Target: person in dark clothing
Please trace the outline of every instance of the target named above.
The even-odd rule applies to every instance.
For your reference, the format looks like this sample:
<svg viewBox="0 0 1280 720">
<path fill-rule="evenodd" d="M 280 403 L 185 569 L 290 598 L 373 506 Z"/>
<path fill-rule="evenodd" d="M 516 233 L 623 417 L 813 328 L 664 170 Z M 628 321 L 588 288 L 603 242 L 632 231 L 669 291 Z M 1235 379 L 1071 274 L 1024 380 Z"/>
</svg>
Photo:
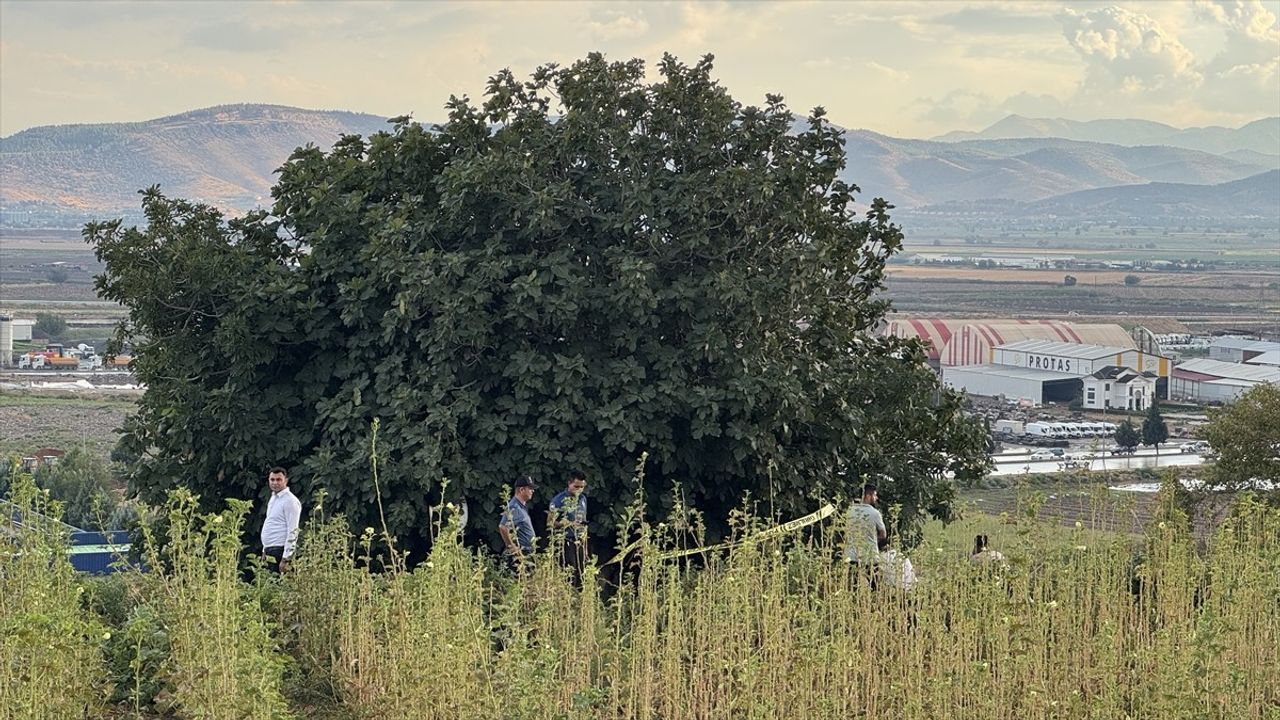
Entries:
<svg viewBox="0 0 1280 720">
<path fill-rule="evenodd" d="M 500 519 L 498 530 L 505 546 L 505 556 L 511 569 L 518 575 L 523 575 L 529 568 L 535 548 L 536 539 L 527 506 L 534 494 L 535 486 L 532 478 L 526 475 L 517 479 L 514 484 L 513 496 L 508 502 Z"/>
<path fill-rule="evenodd" d="M 572 571 L 573 586 L 580 588 L 582 584 L 582 575 L 588 555 L 587 499 L 584 493 L 586 485 L 586 475 L 580 470 L 575 469 L 570 471 L 566 488 L 550 500 L 548 515 L 548 530 L 554 533 L 562 533 L 562 553 L 559 560 Z"/>
</svg>

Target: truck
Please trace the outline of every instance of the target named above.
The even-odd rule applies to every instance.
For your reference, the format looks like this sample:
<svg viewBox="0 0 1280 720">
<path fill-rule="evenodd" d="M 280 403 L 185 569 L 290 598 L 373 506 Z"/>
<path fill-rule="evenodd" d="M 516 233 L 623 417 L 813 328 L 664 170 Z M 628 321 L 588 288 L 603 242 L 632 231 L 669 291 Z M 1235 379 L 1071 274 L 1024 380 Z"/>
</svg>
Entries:
<svg viewBox="0 0 1280 720">
<path fill-rule="evenodd" d="M 1024 432 L 1024 423 L 1020 421 L 1002 419 L 996 421 L 992 429 L 996 433 L 1005 433 L 1013 435 L 1022 435 Z"/>
</svg>

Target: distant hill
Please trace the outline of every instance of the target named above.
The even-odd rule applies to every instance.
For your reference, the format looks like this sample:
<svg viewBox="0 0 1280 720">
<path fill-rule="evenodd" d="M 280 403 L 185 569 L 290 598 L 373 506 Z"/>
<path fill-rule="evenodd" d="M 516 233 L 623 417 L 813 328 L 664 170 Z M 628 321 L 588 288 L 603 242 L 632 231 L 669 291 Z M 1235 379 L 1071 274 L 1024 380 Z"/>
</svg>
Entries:
<svg viewBox="0 0 1280 720">
<path fill-rule="evenodd" d="M 1105 119 L 1081 122 L 1063 119 L 1029 118 L 1018 115 L 1011 115 L 978 132 L 956 131 L 935 138 L 944 142 L 956 142 L 968 140 L 1024 138 L 1054 138 L 1132 146 L 1137 145 L 1163 145 L 1220 154 L 1244 150 L 1268 156 L 1280 156 L 1280 117 L 1264 118 L 1235 129 L 1216 126 L 1187 128 L 1183 129 L 1151 121 L 1131 119 Z"/>
<path fill-rule="evenodd" d="M 1144 223 L 1165 224 L 1176 221 L 1231 218 L 1235 223 L 1269 226 L 1280 220 L 1280 170 L 1271 170 L 1247 178 L 1211 185 L 1158 182 L 1097 188 L 1064 194 L 1029 202 L 1003 201 L 957 201 L 917 208 L 905 214 L 920 217 L 984 217 L 992 219 L 1037 218 L 1073 222 L 1091 222 L 1139 219 Z"/>
<path fill-rule="evenodd" d="M 7 206 L 35 203 L 89 211 L 115 211 L 138 208 L 137 190 L 159 183 L 167 194 L 209 202 L 229 210 L 244 211 L 269 194 L 274 172 L 295 148 L 311 143 L 328 149 L 344 133 L 369 134 L 389 127 L 384 117 L 343 111 L 314 111 L 274 105 L 229 105 L 202 109 L 145 122 L 34 127 L 0 140 L 0 169 L 5 180 L 0 186 L 0 202 Z"/>
<path fill-rule="evenodd" d="M 1253 217 L 1280 220 L 1280 170 L 1273 170 L 1247 178 L 1214 185 L 1197 185 L 1181 183 L 1154 183 L 1087 190 L 1049 198 L 1028 204 L 1026 210 L 1033 214 L 1121 217 L 1140 217 L 1158 215 L 1173 217 L 1218 217 L 1227 209 L 1236 217 Z"/>
<path fill-rule="evenodd" d="M 848 157 L 847 178 L 864 189 L 864 197 L 881 196 L 904 208 L 956 201 L 1000 199 L 1031 201 L 1086 189 L 1161 181 L 1211 184 L 1240 179 L 1271 169 L 1270 164 L 1256 164 L 1199 151 L 1170 147 L 1134 147 L 1050 138 L 963 141 L 952 143 L 894 138 L 863 130 L 846 131 Z"/>
<path fill-rule="evenodd" d="M 0 140 L 0 223 L 15 225 L 42 223 L 71 228 L 88 217 L 137 214 L 139 189 L 158 183 L 167 194 L 204 201 L 236 213 L 268 202 L 275 171 L 295 148 L 309 143 L 328 149 L 343 133 L 366 135 L 389 128 L 380 116 L 342 111 L 314 111 L 274 105 L 227 105 L 136 123 L 36 127 Z M 958 202 L 1032 202 L 1085 190 L 1155 182 L 1213 184 L 1246 178 L 1280 166 L 1280 152 L 1235 148 L 1230 156 L 1171 146 L 1134 146 L 1050 137 L 968 139 L 949 142 L 896 138 L 864 130 L 846 130 L 848 163 L 843 177 L 861 187 L 860 201 L 882 196 L 902 209 Z M 1128 127 L 1131 135 L 1190 132 L 1144 121 L 1100 121 L 1074 124 L 1112 133 Z M 1028 126 L 1038 132 L 1061 132 L 1068 122 L 1021 119 L 1002 120 L 1001 133 Z M 1266 135 L 1274 118 L 1233 131 Z"/>
</svg>

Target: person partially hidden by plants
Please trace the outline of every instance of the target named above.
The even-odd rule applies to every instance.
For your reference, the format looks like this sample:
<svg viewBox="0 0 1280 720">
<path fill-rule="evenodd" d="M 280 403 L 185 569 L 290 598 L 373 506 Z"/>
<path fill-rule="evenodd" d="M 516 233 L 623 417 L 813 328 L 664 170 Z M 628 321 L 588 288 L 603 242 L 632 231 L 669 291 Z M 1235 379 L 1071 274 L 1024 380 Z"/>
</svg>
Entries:
<svg viewBox="0 0 1280 720">
<path fill-rule="evenodd" d="M 586 475 L 582 470 L 574 469 L 569 472 L 566 488 L 552 498 L 549 504 L 548 515 L 548 529 L 554 533 L 562 533 L 562 553 L 559 558 L 560 562 L 571 571 L 574 588 L 582 588 L 582 575 L 586 562 L 588 552 L 587 511 L 587 499 L 584 493 L 586 485 Z"/>
<path fill-rule="evenodd" d="M 868 578 L 872 589 L 876 588 L 879 565 L 879 542 L 887 538 L 887 531 L 881 514 L 875 506 L 878 498 L 878 488 L 873 482 L 867 482 L 863 488 L 861 500 L 853 503 L 848 514 L 848 528 L 845 555 L 845 559 L 859 568 Z"/>
<path fill-rule="evenodd" d="M 527 475 L 517 478 L 514 484 L 513 496 L 508 502 L 500 519 L 498 530 L 505 546 L 504 556 L 510 569 L 518 576 L 522 576 L 527 572 L 532 561 L 535 545 L 534 530 L 527 507 L 534 493 L 535 487 L 533 479 Z"/>
<path fill-rule="evenodd" d="M 271 493 L 267 506 L 267 512 L 261 530 L 260 537 L 263 548 L 263 557 L 269 570 L 276 572 L 286 571 L 295 550 L 302 508 L 301 502 L 288 488 L 288 472 L 282 467 L 277 466 L 271 469 L 268 475 L 268 483 Z"/>
<path fill-rule="evenodd" d="M 998 551 L 990 549 L 988 536 L 984 534 L 975 535 L 974 544 L 974 548 L 969 560 L 976 564 L 990 563 L 1005 564 L 1005 558 L 1003 554 Z"/>
</svg>

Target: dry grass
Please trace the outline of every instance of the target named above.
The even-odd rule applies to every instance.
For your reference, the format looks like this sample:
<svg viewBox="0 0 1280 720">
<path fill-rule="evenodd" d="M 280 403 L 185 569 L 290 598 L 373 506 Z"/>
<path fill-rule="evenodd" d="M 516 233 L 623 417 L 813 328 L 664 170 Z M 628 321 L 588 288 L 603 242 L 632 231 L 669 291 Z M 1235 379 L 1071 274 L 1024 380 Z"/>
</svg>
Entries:
<svg viewBox="0 0 1280 720">
<path fill-rule="evenodd" d="M 440 523 L 429 560 L 412 570 L 377 554 L 373 529 L 357 540 L 336 520 L 314 522 L 284 583 L 241 584 L 229 578 L 227 536 L 215 529 L 238 515 L 196 516 L 185 499 L 171 506 L 170 522 L 185 541 L 169 558 L 179 566 L 147 581 L 166 591 L 140 600 L 160 614 L 176 647 L 168 664 L 207 686 L 173 711 L 180 717 L 280 717 L 287 713 L 274 698 L 282 659 L 264 629 L 294 656 L 294 670 L 281 685 L 286 695 L 308 690 L 303 715 L 360 718 L 698 719 L 803 717 L 970 718 L 1022 720 L 1045 718 L 1275 718 L 1280 702 L 1280 510 L 1243 500 L 1202 549 L 1172 501 L 1166 501 L 1144 538 L 1047 525 L 1024 512 L 997 538 L 1008 564 L 976 566 L 950 545 L 929 543 L 914 555 L 923 580 L 915 590 L 871 589 L 863 573 L 836 559 L 841 533 L 752 540 L 756 521 L 739 516 L 736 545 L 680 561 L 662 554 L 697 538 L 697 514 L 677 514 L 661 524 L 632 521 L 619 584 L 608 593 L 575 590 L 548 557 L 521 581 L 503 575 L 484 557 L 459 544 L 455 527 Z M 93 653 L 56 655 L 66 677 L 93 676 Z M 68 690 L 28 681 L 19 689 L 33 708 L 39 695 Z M 32 622 L 6 604 L 6 629 Z M 278 626 L 257 616 L 266 607 Z"/>
</svg>

